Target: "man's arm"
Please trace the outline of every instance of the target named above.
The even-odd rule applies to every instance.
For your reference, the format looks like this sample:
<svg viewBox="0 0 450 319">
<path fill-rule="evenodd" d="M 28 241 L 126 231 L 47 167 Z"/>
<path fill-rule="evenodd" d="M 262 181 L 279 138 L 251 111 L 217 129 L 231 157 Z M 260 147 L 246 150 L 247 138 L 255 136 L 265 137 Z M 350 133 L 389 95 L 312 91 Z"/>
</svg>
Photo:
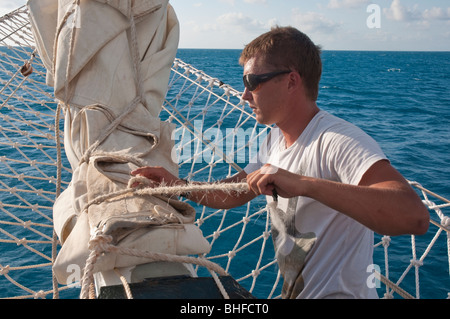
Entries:
<svg viewBox="0 0 450 319">
<path fill-rule="evenodd" d="M 366 172 L 358 185 L 349 185 L 331 181 L 297 175 L 281 169 L 268 169 L 268 166 L 247 176 L 249 187 L 257 194 L 271 195 L 274 188 L 280 196 L 285 197 L 306 196 L 314 199 L 354 219 L 377 233 L 387 235 L 415 234 L 420 235 L 426 233 L 429 225 L 429 214 L 419 197 L 401 174 L 386 161 L 378 161 Z"/>
<path fill-rule="evenodd" d="M 216 209 L 229 209 L 243 205 L 257 196 L 251 191 L 237 194 L 233 192 L 219 191 L 211 191 L 209 192 L 190 192 L 189 199 L 202 205 Z M 162 167 L 142 167 L 130 173 L 135 176 L 142 176 L 147 178 L 153 182 L 153 186 L 156 187 L 163 183 L 170 186 L 182 186 L 186 185 L 186 181 L 175 176 Z M 247 175 L 244 170 L 228 179 L 223 180 L 217 183 L 238 183 L 244 181 Z M 206 183 L 194 182 L 191 184 L 208 184 Z"/>
</svg>

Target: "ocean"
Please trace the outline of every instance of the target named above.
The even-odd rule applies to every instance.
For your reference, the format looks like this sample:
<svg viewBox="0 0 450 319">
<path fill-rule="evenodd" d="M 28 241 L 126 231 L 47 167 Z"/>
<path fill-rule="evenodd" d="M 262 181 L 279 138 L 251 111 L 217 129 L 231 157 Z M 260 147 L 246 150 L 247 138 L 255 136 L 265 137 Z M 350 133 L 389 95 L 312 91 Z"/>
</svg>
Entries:
<svg viewBox="0 0 450 319">
<path fill-rule="evenodd" d="M 364 130 L 378 142 L 394 166 L 410 181 L 415 181 L 443 197 L 450 198 L 450 124 L 450 52 L 380 52 L 346 51 L 324 51 L 322 55 L 324 65 L 318 104 L 320 108 L 355 124 Z M 244 90 L 242 79 L 242 67 L 237 63 L 241 50 L 213 50 L 179 49 L 177 57 L 240 91 Z M 441 236 L 433 250 L 433 257 L 427 258 L 424 266 L 420 268 L 421 279 L 421 297 L 445 299 L 450 289 L 450 278 L 445 237 Z M 410 251 L 411 242 L 409 236 L 403 236 L 390 249 L 390 254 L 404 263 L 411 259 L 410 255 L 400 256 Z M 404 286 L 408 291 L 414 291 L 415 284 L 413 275 L 407 274 Z M 0 278 L 0 292 L 8 288 L 9 283 Z M 375 262 L 384 255 L 380 249 L 374 253 Z M 79 294 L 73 290 L 65 297 L 76 298 Z M 431 239 L 428 234 L 419 239 L 427 244 Z M 398 278 L 402 273 L 391 272 L 392 278 Z M 421 246 L 418 251 L 422 252 L 427 246 Z M 0 259 L 4 266 L 8 261 Z M 385 292 L 380 289 L 380 297 Z M 436 219 L 433 211 L 432 218 Z"/>
</svg>

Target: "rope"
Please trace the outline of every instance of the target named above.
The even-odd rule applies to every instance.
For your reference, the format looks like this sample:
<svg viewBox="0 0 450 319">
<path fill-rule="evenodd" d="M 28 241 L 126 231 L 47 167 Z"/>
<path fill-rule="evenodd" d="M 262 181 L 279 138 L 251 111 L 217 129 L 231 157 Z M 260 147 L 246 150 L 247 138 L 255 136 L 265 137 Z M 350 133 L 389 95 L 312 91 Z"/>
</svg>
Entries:
<svg viewBox="0 0 450 319">
<path fill-rule="evenodd" d="M 390 288 L 401 296 L 402 298 L 407 299 L 415 299 L 414 297 L 403 289 L 398 286 L 398 284 L 396 284 L 391 281 L 379 272 L 375 271 L 375 275 L 379 277 L 377 278 L 386 285 L 386 287 Z"/>
<path fill-rule="evenodd" d="M 236 192 L 237 194 L 249 191 L 248 190 L 248 183 L 222 183 L 200 184 L 193 184 L 189 183 L 185 185 L 177 186 L 161 186 L 157 188 L 133 188 L 131 187 L 134 183 L 147 184 L 148 179 L 141 177 L 134 177 L 130 179 L 128 187 L 123 190 L 99 196 L 87 203 L 83 210 L 86 212 L 90 206 L 101 204 L 101 203 L 114 198 L 123 196 L 128 197 L 135 195 L 143 196 L 162 195 L 174 195 L 179 196 L 186 193 L 193 192 L 205 192 L 222 191 L 228 193 Z"/>
<path fill-rule="evenodd" d="M 152 262 L 160 261 L 193 264 L 205 267 L 210 271 L 217 273 L 223 276 L 228 276 L 227 272 L 220 266 L 203 258 L 185 256 L 181 256 L 168 254 L 151 252 L 134 249 L 117 247 L 111 244 L 113 238 L 110 236 L 102 234 L 102 231 L 97 230 L 89 242 L 90 253 L 85 265 L 83 277 L 81 283 L 81 292 L 80 299 L 89 299 L 89 288 L 93 282 L 93 272 L 94 266 L 99 256 L 103 253 L 109 252 L 124 255 L 147 258 Z M 220 283 L 219 288 L 222 293 L 223 287 Z M 223 296 L 226 298 L 227 295 Z"/>
<path fill-rule="evenodd" d="M 109 243 L 114 239 L 111 236 L 103 235 L 101 231 L 97 230 L 94 236 L 89 243 L 90 254 L 86 262 L 82 283 L 81 299 L 85 299 L 89 297 L 88 290 L 93 282 L 93 269 L 99 255 L 106 252 L 112 252 L 120 254 L 138 257 L 144 257 L 156 261 L 163 261 L 194 264 L 206 267 L 210 272 L 219 290 L 225 299 L 229 299 L 229 296 L 216 273 L 223 275 L 229 275 L 226 271 L 218 265 L 205 259 L 190 257 L 142 251 L 126 248 L 120 248 Z M 182 194 L 187 192 L 200 191 L 204 192 L 220 190 L 226 192 L 239 192 L 248 191 L 248 187 L 247 183 L 214 183 L 212 184 L 173 186 L 164 186 L 152 189 L 151 188 L 132 190 L 132 194 L 145 195 L 168 194 Z M 117 196 L 122 196 L 130 193 L 130 189 L 108 195 L 102 196 L 92 201 L 87 205 L 92 205 Z M 124 286 L 128 298 L 132 299 L 131 292 L 125 278 L 119 274 L 119 276 Z M 137 182 L 141 184 L 149 181 L 145 178 L 137 177 L 130 180 L 129 185 L 133 185 Z"/>
<path fill-rule="evenodd" d="M 221 293 L 225 300 L 226 299 L 230 299 L 230 298 L 220 279 L 215 272 L 208 269 L 210 272 L 215 282 Z"/>
<path fill-rule="evenodd" d="M 128 299 L 133 299 L 132 293 L 129 285 L 126 279 L 121 273 L 119 269 L 115 268 L 114 267 L 114 271 L 118 276 L 124 287 L 125 292 Z"/>
<path fill-rule="evenodd" d="M 60 129 L 59 127 L 60 123 L 61 104 L 58 102 L 56 111 L 55 122 L 55 136 L 57 151 L 57 168 L 56 170 L 57 174 L 57 178 L 55 196 L 55 200 L 60 196 L 61 192 L 62 157 L 61 152 Z M 52 263 L 54 264 L 56 260 L 57 256 L 57 250 L 58 238 L 55 230 L 53 230 L 52 251 Z M 59 295 L 58 284 L 54 271 L 52 269 L 52 282 L 54 294 L 52 299 L 59 299 Z"/>
</svg>

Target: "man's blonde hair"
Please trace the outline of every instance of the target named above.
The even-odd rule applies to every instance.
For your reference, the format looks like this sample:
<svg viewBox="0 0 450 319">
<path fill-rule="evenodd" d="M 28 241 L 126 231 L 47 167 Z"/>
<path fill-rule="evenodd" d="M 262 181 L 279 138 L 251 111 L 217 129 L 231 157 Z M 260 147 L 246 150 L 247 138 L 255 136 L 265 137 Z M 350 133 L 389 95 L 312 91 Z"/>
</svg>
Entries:
<svg viewBox="0 0 450 319">
<path fill-rule="evenodd" d="M 295 28 L 291 27 L 280 27 L 276 26 L 270 31 L 258 37 L 245 47 L 238 62 L 243 65 L 249 60 L 257 56 L 262 56 L 265 62 L 276 70 L 283 70 L 288 69 L 298 72 L 302 78 L 309 98 L 316 102 L 319 91 L 319 84 L 322 72 L 321 50 L 320 46 L 315 45 L 308 36 Z"/>
</svg>

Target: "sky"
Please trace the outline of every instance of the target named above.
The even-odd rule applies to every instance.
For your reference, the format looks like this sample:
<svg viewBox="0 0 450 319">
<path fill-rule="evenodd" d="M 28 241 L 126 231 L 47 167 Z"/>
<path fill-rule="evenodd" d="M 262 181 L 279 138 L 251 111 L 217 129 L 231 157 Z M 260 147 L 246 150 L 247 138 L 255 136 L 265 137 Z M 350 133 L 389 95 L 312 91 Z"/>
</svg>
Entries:
<svg viewBox="0 0 450 319">
<path fill-rule="evenodd" d="M 180 48 L 198 48 L 241 49 L 249 42 L 275 25 L 296 27 L 310 36 L 315 43 L 321 45 L 324 50 L 377 50 L 410 51 L 450 51 L 450 2 L 446 0 L 320 0 L 316 1 L 304 0 L 169 0 L 177 13 L 180 24 Z M 21 5 L 25 4 L 27 0 L 0 0 L 0 16 Z"/>
</svg>

